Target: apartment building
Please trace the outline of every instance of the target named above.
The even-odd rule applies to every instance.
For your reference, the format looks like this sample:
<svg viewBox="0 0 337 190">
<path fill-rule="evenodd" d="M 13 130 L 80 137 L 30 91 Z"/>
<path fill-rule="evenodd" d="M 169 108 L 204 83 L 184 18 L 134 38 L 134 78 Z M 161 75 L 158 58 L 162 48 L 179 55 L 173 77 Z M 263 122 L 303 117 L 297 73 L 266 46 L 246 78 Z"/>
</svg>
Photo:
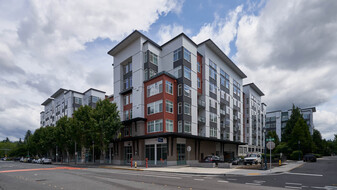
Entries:
<svg viewBox="0 0 337 190">
<path fill-rule="evenodd" d="M 106 92 L 91 88 L 86 91 L 82 93 L 77 91 L 60 88 L 59 90 L 54 93 L 51 97 L 44 101 L 41 105 L 44 106 L 44 110 L 40 114 L 40 126 L 55 126 L 57 121 L 63 116 L 72 117 L 74 111 L 78 109 L 81 105 L 88 105 L 94 107 L 96 106 L 96 102 L 101 99 L 105 99 L 105 93 Z M 109 97 L 113 99 L 113 96 Z"/>
<path fill-rule="evenodd" d="M 224 159 L 229 159 L 237 154 L 238 146 L 244 144 L 243 133 L 243 104 L 242 81 L 246 76 L 220 49 L 212 40 L 206 40 L 198 45 L 183 33 L 170 40 L 163 45 L 159 45 L 138 31 L 134 31 L 107 53 L 113 57 L 114 81 L 114 101 L 118 107 L 124 126 L 121 137 L 112 144 L 113 150 L 113 164 L 128 164 L 132 159 L 142 166 L 147 158 L 150 165 L 170 165 L 189 164 L 198 162 L 208 155 L 217 155 Z"/>
<path fill-rule="evenodd" d="M 275 131 L 281 141 L 282 131 L 285 127 L 288 120 L 289 120 L 292 113 L 292 109 L 290 109 L 286 111 L 279 110 L 275 111 L 267 112 L 266 117 L 266 127 L 267 131 Z M 310 107 L 312 108 L 300 108 L 300 111 L 309 128 L 309 131 L 312 136 L 313 133 L 314 126 L 313 121 L 313 113 L 317 111 L 315 107 Z"/>
<path fill-rule="evenodd" d="M 264 148 L 264 138 L 263 129 L 265 125 L 266 108 L 266 104 L 262 102 L 262 97 L 264 94 L 254 83 L 250 83 L 243 86 L 244 115 L 243 129 L 244 133 L 243 137 L 244 141 L 248 145 L 239 145 L 239 155 L 244 156 L 250 153 L 261 153 Z"/>
</svg>

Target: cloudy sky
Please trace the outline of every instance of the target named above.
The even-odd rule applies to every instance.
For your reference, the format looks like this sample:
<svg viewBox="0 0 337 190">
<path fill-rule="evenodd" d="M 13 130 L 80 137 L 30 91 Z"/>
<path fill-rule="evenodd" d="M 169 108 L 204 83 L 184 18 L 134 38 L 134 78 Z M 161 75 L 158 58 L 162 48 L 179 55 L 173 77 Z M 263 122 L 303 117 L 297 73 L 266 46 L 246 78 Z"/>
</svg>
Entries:
<svg viewBox="0 0 337 190">
<path fill-rule="evenodd" d="M 325 0 L 280 0 L 261 1 L 247 0 L 228 1 L 218 0 L 172 0 L 124 1 L 100 0 L 94 1 L 73 0 L 69 1 L 57 0 L 0 0 L 0 140 L 9 137 L 12 141 L 23 137 L 28 129 L 33 131 L 39 127 L 39 114 L 43 108 L 40 104 L 61 87 L 78 91 L 84 91 L 91 87 L 105 91 L 109 94 L 113 93 L 112 78 L 112 58 L 106 54 L 110 49 L 135 29 L 139 30 L 160 45 L 183 31 L 197 43 L 210 38 L 249 76 L 243 83 L 255 82 L 266 95 L 263 100 L 268 106 L 268 111 L 290 108 L 292 104 L 302 107 L 316 106 L 317 111 L 314 115 L 314 122 L 316 129 L 320 130 L 324 138 L 332 139 L 337 130 L 337 1 Z"/>
</svg>

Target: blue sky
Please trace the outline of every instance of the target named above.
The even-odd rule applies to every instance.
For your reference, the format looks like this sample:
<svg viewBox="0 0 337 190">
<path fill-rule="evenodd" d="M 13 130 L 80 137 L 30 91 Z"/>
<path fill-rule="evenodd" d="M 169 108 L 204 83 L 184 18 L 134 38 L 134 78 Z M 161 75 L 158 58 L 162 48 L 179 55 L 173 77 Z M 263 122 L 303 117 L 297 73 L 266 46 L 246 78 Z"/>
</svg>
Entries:
<svg viewBox="0 0 337 190">
<path fill-rule="evenodd" d="M 33 131 L 39 127 L 39 113 L 44 109 L 40 104 L 61 87 L 78 91 L 84 91 L 92 87 L 105 91 L 109 94 L 113 93 L 112 58 L 106 52 L 136 29 L 140 31 L 160 45 L 183 31 L 197 43 L 210 38 L 231 58 L 248 77 L 244 80 L 244 84 L 253 82 L 267 95 L 262 98 L 268 106 L 267 110 L 289 109 L 293 103 L 301 107 L 316 107 L 317 111 L 314 115 L 315 128 L 321 131 L 323 138 L 332 139 L 337 132 L 337 82 L 337 63 L 337 32 L 337 1 L 297 0 L 236 1 L 206 0 L 202 1 L 180 0 L 113 1 L 109 0 L 85 1 L 81 0 L 63 1 L 0 0 L 0 81 L 0 140 L 9 137 L 12 141 L 22 138 L 28 129 Z"/>
</svg>

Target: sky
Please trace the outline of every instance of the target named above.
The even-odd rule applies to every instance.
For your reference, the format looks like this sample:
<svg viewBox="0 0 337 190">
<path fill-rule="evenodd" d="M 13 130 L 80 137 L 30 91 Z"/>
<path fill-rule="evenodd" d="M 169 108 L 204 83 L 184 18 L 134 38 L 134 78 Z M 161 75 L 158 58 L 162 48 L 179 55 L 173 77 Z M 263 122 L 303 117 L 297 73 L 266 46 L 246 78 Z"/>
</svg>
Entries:
<svg viewBox="0 0 337 190">
<path fill-rule="evenodd" d="M 40 127 L 40 113 L 43 109 L 42 103 L 60 88 L 82 91 L 92 88 L 103 90 L 109 95 L 113 93 L 113 72 L 112 68 L 113 58 L 106 53 L 133 31 L 138 30 L 160 45 L 182 32 L 198 43 L 211 38 L 234 62 L 248 77 L 244 80 L 244 84 L 254 82 L 264 93 L 263 102 L 267 103 L 267 111 L 291 109 L 293 103 L 299 107 L 317 107 L 314 116 L 314 124 L 325 139 L 333 139 L 337 129 L 337 1 L 325 0 L 268 0 L 264 1 L 244 0 L 134 0 L 99 0 L 73 0 L 69 1 L 57 0 L 0 0 L 0 140 L 7 138 L 13 141 L 23 138 L 27 130 L 33 131 Z"/>
</svg>

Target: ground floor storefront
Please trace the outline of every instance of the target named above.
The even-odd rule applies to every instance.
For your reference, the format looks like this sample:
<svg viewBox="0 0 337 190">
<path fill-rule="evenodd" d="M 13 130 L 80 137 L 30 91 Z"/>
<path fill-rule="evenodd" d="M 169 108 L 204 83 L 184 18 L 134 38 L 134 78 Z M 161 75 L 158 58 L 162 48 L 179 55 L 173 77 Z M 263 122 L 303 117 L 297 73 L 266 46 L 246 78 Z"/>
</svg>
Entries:
<svg viewBox="0 0 337 190">
<path fill-rule="evenodd" d="M 124 138 L 111 144 L 111 163 L 118 165 L 127 165 L 137 162 L 138 165 L 142 166 L 146 165 L 146 160 L 149 166 L 161 166 L 186 165 L 202 162 L 205 157 L 209 155 L 216 155 L 225 161 L 230 159 L 238 155 L 238 145 L 243 143 L 232 142 L 189 135 L 178 134 L 174 133 L 175 134 L 150 135 L 135 137 Z"/>
</svg>

